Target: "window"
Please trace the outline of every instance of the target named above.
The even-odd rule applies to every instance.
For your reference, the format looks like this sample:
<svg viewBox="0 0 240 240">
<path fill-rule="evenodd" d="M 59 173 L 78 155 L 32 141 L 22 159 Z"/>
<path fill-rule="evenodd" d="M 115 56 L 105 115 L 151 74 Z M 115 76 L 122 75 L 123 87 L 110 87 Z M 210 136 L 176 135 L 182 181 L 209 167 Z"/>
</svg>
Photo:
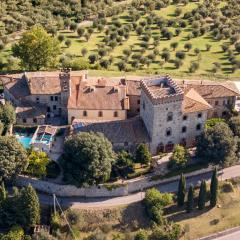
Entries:
<svg viewBox="0 0 240 240">
<path fill-rule="evenodd" d="M 33 122 L 36 123 L 37 123 L 37 119 L 35 118 L 33 118 Z"/>
<path fill-rule="evenodd" d="M 180 144 L 181 145 L 185 147 L 186 145 L 186 139 L 184 138 L 182 138 Z"/>
<path fill-rule="evenodd" d="M 197 124 L 196 127 L 197 132 L 198 131 L 201 130 L 202 126 L 201 124 Z"/>
<path fill-rule="evenodd" d="M 183 117 L 183 121 L 186 121 L 188 117 L 186 116 L 188 115 L 184 115 Z"/>
<path fill-rule="evenodd" d="M 50 112 L 51 110 L 51 108 L 49 107 L 47 107 L 47 112 Z"/>
<path fill-rule="evenodd" d="M 124 142 L 124 146 L 127 147 L 128 146 L 128 142 Z"/>
<path fill-rule="evenodd" d="M 55 105 L 53 105 L 53 110 L 56 110 L 57 108 L 57 106 Z"/>
<path fill-rule="evenodd" d="M 198 113 L 197 117 L 200 118 L 202 117 L 202 113 Z"/>
<path fill-rule="evenodd" d="M 166 136 L 171 136 L 172 135 L 172 131 L 171 128 L 167 128 L 169 129 L 166 129 Z"/>
<path fill-rule="evenodd" d="M 226 101 L 224 99 L 223 101 L 223 106 L 227 105 L 226 104 Z"/>
<path fill-rule="evenodd" d="M 36 97 L 36 102 L 39 103 L 39 97 Z"/>
<path fill-rule="evenodd" d="M 168 122 L 173 120 L 173 113 L 171 112 L 170 111 L 167 115 L 167 120 Z"/>
<path fill-rule="evenodd" d="M 184 126 L 182 128 L 182 133 L 186 133 L 187 132 L 187 128 L 188 127 Z"/>
<path fill-rule="evenodd" d="M 26 124 L 27 120 L 25 118 L 22 120 L 24 124 L 25 122 Z"/>
<path fill-rule="evenodd" d="M 114 117 L 118 117 L 118 112 L 116 110 L 114 113 Z"/>
<path fill-rule="evenodd" d="M 140 112 L 140 109 L 138 107 L 137 112 Z"/>
<path fill-rule="evenodd" d="M 87 117 L 85 116 L 87 116 L 87 111 L 85 109 L 83 112 L 83 116 Z"/>
<path fill-rule="evenodd" d="M 140 100 L 138 100 L 137 102 L 138 106 L 140 104 Z"/>
<path fill-rule="evenodd" d="M 220 103 L 218 101 L 215 101 L 215 106 L 216 106 Z"/>
<path fill-rule="evenodd" d="M 58 96 L 55 96 L 55 101 L 58 101 Z"/>
<path fill-rule="evenodd" d="M 52 96 L 50 96 L 50 100 L 53 101 L 54 99 L 54 97 Z"/>
<path fill-rule="evenodd" d="M 98 112 L 98 117 L 102 117 L 103 116 L 103 112 L 101 111 Z"/>
</svg>

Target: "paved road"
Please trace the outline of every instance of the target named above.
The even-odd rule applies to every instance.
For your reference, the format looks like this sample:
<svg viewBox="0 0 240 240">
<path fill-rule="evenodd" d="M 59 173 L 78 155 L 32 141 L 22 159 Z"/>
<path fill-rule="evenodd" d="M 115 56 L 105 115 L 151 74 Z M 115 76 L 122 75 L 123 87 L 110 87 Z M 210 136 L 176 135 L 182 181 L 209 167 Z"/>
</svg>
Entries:
<svg viewBox="0 0 240 240">
<path fill-rule="evenodd" d="M 214 240 L 239 240 L 240 238 L 240 230 L 238 231 L 233 233 L 220 237 L 215 238 Z"/>
<path fill-rule="evenodd" d="M 145 192 L 140 192 L 126 196 L 110 198 L 92 198 L 68 197 L 66 198 L 62 197 L 58 197 L 59 201 L 62 205 L 67 207 L 71 206 L 74 208 L 97 208 L 112 207 L 116 206 L 129 204 L 140 201 L 145 197 Z M 219 179 L 222 180 L 228 179 L 240 176 L 240 165 L 235 166 L 231 167 L 225 169 L 219 173 Z M 206 173 L 187 178 L 187 185 L 189 186 L 190 184 L 197 185 L 203 179 L 208 181 L 211 177 L 211 173 Z M 156 188 L 163 192 L 173 192 L 177 191 L 178 181 L 174 181 L 169 183 L 159 184 Z M 52 205 L 52 196 L 44 194 L 39 194 L 40 202 L 44 204 L 48 204 Z"/>
</svg>

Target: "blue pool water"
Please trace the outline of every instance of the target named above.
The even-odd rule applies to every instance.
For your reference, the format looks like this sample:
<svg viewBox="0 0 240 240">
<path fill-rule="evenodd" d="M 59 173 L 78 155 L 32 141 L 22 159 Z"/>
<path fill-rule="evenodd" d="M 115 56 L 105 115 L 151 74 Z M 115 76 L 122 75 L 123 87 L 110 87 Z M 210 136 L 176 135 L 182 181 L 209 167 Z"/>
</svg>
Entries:
<svg viewBox="0 0 240 240">
<path fill-rule="evenodd" d="M 28 136 L 16 135 L 18 134 L 15 135 L 18 140 L 23 146 L 25 149 L 29 148 L 30 147 L 30 143 L 32 139 L 32 137 Z"/>
</svg>

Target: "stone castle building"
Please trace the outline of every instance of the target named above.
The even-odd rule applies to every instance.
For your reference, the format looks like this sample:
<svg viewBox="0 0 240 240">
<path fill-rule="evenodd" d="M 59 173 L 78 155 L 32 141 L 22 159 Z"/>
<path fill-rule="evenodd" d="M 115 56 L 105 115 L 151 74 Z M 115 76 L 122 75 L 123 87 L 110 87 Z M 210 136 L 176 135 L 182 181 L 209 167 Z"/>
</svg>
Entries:
<svg viewBox="0 0 240 240">
<path fill-rule="evenodd" d="M 0 76 L 4 89 L 5 99 L 12 102 L 16 109 L 18 124 L 37 125 L 49 124 L 56 125 L 68 124 L 72 126 L 72 133 L 83 131 L 89 131 L 102 132 L 113 144 L 116 149 L 124 148 L 132 152 L 140 142 L 149 144 L 152 153 L 171 151 L 175 144 L 181 144 L 188 147 L 193 146 L 197 137 L 203 129 L 206 119 L 214 117 L 227 117 L 234 106 L 236 98 L 240 94 L 232 83 L 220 83 L 197 81 L 173 81 L 169 76 L 149 78 L 142 80 L 138 77 L 116 78 L 99 78 L 89 77 L 86 71 L 72 71 L 63 68 L 60 72 L 40 72 L 6 75 Z"/>
</svg>

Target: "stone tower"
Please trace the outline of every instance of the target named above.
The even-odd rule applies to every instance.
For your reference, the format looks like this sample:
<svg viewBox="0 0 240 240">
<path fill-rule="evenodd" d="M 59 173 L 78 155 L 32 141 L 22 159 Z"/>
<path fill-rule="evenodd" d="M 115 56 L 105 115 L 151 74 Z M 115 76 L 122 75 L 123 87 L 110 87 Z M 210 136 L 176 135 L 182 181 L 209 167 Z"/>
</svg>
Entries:
<svg viewBox="0 0 240 240">
<path fill-rule="evenodd" d="M 71 69 L 69 68 L 63 68 L 65 69 L 60 69 L 59 77 L 61 88 L 61 97 L 62 115 L 63 117 L 67 117 L 67 108 L 68 100 L 71 95 Z"/>
<path fill-rule="evenodd" d="M 156 77 L 152 79 L 142 80 L 141 83 L 141 105 L 140 114 L 143 121 L 147 129 L 150 139 L 150 149 L 152 153 L 156 153 L 163 150 L 168 151 L 173 147 L 173 144 L 178 143 L 180 140 L 179 130 L 181 122 L 182 114 L 182 105 L 184 97 L 184 94 L 182 90 L 170 77 L 166 76 L 167 77 Z"/>
</svg>

